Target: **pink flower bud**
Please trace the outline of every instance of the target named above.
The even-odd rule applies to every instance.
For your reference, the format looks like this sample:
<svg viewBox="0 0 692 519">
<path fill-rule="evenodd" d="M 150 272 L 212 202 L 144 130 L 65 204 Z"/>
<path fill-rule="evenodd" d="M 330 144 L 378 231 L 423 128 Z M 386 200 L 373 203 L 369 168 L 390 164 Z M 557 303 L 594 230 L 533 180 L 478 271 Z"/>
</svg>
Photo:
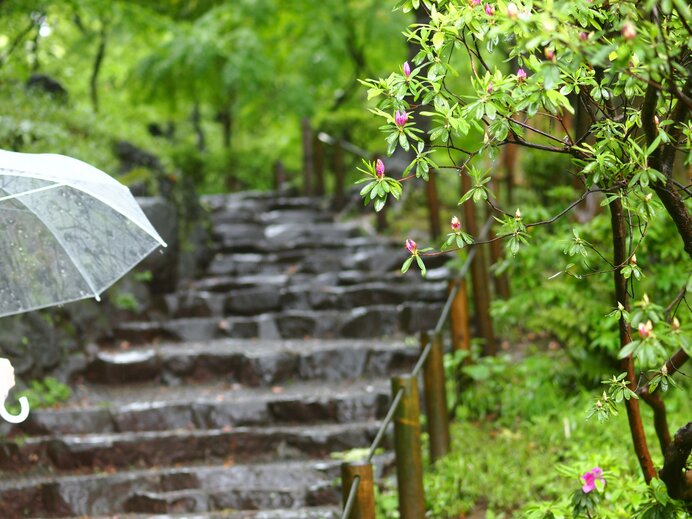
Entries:
<svg viewBox="0 0 692 519">
<path fill-rule="evenodd" d="M 408 62 L 404 62 L 403 67 L 403 73 L 407 80 L 409 78 L 411 74 L 411 70 L 410 66 Z"/>
<path fill-rule="evenodd" d="M 654 122 L 657 127 L 659 126 L 660 122 L 660 120 L 658 116 L 656 115 L 654 115 Z"/>
<path fill-rule="evenodd" d="M 678 331 L 680 328 L 680 323 L 677 317 L 674 317 L 672 323 L 672 328 L 674 331 Z"/>
<path fill-rule="evenodd" d="M 408 117 L 408 115 L 406 111 L 401 112 L 397 110 L 395 114 L 395 124 L 399 127 L 404 127 L 407 121 Z"/>
<path fill-rule="evenodd" d="M 488 94 L 492 94 L 493 92 L 493 86 L 492 82 L 490 82 L 487 87 L 487 92 Z"/>
<path fill-rule="evenodd" d="M 516 75 L 519 82 L 523 82 L 526 79 L 527 75 L 523 68 L 519 68 L 517 71 Z"/>
<path fill-rule="evenodd" d="M 589 35 L 588 34 L 588 33 L 582 31 L 582 32 L 579 33 L 579 37 L 580 41 L 584 41 L 588 40 Z"/>
<path fill-rule="evenodd" d="M 636 36 L 636 27 L 632 22 L 628 21 L 623 24 L 621 29 L 621 33 L 624 38 L 628 40 L 633 40 Z"/>
<path fill-rule="evenodd" d="M 411 254 L 416 254 L 417 252 L 417 246 L 416 242 L 410 239 L 407 239 L 405 243 L 405 247 L 407 251 Z"/>
<path fill-rule="evenodd" d="M 482 0 L 470 0 L 471 7 L 472 6 L 476 6 L 480 5 L 481 1 Z"/>
<path fill-rule="evenodd" d="M 631 265 L 637 265 L 637 259 L 635 254 L 632 254 L 629 261 Z"/>
<path fill-rule="evenodd" d="M 375 168 L 376 174 L 378 178 L 382 178 L 384 176 L 385 168 L 384 164 L 381 159 L 377 159 Z"/>
<path fill-rule="evenodd" d="M 495 12 L 495 7 L 489 4 L 487 4 L 486 3 L 485 10 L 486 15 L 490 16 L 494 16 Z"/>
<path fill-rule="evenodd" d="M 550 61 L 555 61 L 555 53 L 554 49 L 547 47 L 544 50 L 544 54 L 546 58 Z"/>
<path fill-rule="evenodd" d="M 640 323 L 638 327 L 638 331 L 641 338 L 645 339 L 651 336 L 653 326 L 652 325 L 651 321 L 647 321 L 647 323 Z"/>
<path fill-rule="evenodd" d="M 452 231 L 456 232 L 460 231 L 461 227 L 461 224 L 459 219 L 457 216 L 453 216 L 450 223 Z"/>
<path fill-rule="evenodd" d="M 520 220 L 522 217 L 521 212 L 519 208 L 517 208 L 514 216 L 516 220 Z"/>
<path fill-rule="evenodd" d="M 513 20 L 517 18 L 518 14 L 518 9 L 516 5 L 512 2 L 511 2 L 507 5 L 506 10 L 507 17 Z"/>
</svg>

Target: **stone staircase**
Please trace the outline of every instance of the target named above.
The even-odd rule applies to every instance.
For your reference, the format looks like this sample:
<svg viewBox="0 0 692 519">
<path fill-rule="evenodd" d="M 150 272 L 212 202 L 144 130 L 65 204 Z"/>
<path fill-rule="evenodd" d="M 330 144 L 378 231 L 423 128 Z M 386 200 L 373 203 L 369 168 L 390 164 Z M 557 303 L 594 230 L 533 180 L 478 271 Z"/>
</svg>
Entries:
<svg viewBox="0 0 692 519">
<path fill-rule="evenodd" d="M 274 519 L 339 517 L 340 490 L 336 485 L 340 462 L 329 455 L 333 452 L 368 447 L 389 405 L 389 375 L 409 370 L 419 354 L 414 340 L 407 345 L 403 337 L 434 326 L 446 295 L 445 268 L 432 264 L 428 282 L 413 273 L 403 277 L 397 272 L 406 254 L 400 243 L 366 234 L 357 224 L 339 222 L 324 200 L 254 193 L 205 197 L 213 225 L 214 257 L 203 276 L 165 297 L 164 311 L 157 320 L 122 322 L 85 364 L 73 373 L 73 397 L 59 408 L 34 410 L 29 420 L 16 428 L 0 443 L 0 518 L 47 517 L 139 517 L 164 516 Z M 375 459 L 379 475 L 391 466 L 391 454 L 384 453 Z"/>
</svg>

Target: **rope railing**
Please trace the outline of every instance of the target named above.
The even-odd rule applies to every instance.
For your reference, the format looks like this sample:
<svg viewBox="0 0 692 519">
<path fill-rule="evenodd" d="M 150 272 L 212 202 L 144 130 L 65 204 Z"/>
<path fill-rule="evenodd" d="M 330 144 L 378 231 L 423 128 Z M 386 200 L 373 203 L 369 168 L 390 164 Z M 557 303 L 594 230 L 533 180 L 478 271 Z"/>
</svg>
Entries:
<svg viewBox="0 0 692 519">
<path fill-rule="evenodd" d="M 452 304 L 459 292 L 461 284 L 457 282 L 450 290 L 436 325 L 431 334 L 421 334 L 421 353 L 410 375 L 392 378 L 393 397 L 388 410 L 369 449 L 365 464 L 371 469 L 372 460 L 390 424 L 400 412 L 400 403 L 404 401 L 403 410 L 406 417 L 395 424 L 395 444 L 399 493 L 400 515 L 402 519 L 423 517 L 422 467 L 420 461 L 420 435 L 417 381 L 419 374 L 424 368 L 426 406 L 429 414 L 436 408 L 435 416 L 428 416 L 429 427 L 437 427 L 436 431 L 430 430 L 431 459 L 436 459 L 447 452 L 449 445 L 449 434 L 442 354 L 441 332 L 448 318 Z M 356 475 L 351 478 L 341 519 L 350 519 L 357 503 L 360 507 L 352 519 L 374 518 L 374 500 L 372 488 L 366 489 L 364 502 L 358 503 L 360 476 Z M 472 245 L 465 262 L 454 278 L 459 281 L 464 279 L 476 254 L 476 247 Z M 479 241 L 484 241 L 494 220 L 490 217 L 481 229 Z M 410 463 L 402 463 L 400 452 L 407 453 L 414 460 Z M 342 485 L 348 473 L 349 467 L 344 463 L 342 474 Z M 442 446 L 433 444 L 433 437 L 441 439 Z M 432 353 L 436 362 L 427 363 Z M 370 478 L 369 485 L 374 484 Z"/>
</svg>

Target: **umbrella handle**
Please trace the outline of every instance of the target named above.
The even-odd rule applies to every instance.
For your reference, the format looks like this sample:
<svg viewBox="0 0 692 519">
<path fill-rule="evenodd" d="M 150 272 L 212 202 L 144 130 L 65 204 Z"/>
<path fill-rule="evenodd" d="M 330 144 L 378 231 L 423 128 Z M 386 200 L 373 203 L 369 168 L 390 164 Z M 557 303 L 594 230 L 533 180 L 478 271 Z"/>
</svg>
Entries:
<svg viewBox="0 0 692 519">
<path fill-rule="evenodd" d="M 18 424 L 24 422 L 28 418 L 30 409 L 29 402 L 27 397 L 23 396 L 19 397 L 18 401 L 20 405 L 20 413 L 17 415 L 13 415 L 8 412 L 5 407 L 3 402 L 0 406 L 0 416 L 6 421 L 13 424 Z"/>
</svg>

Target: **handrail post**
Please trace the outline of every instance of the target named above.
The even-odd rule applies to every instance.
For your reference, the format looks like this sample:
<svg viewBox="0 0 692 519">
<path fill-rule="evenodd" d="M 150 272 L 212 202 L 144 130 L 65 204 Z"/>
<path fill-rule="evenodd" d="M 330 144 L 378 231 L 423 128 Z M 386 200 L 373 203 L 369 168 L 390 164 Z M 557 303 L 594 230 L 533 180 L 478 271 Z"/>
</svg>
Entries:
<svg viewBox="0 0 692 519">
<path fill-rule="evenodd" d="M 452 302 L 449 315 L 452 341 L 452 348 L 454 351 L 459 350 L 470 351 L 470 333 L 469 326 L 468 299 L 465 279 L 449 279 L 449 289 L 450 293 L 458 284 L 458 290 Z"/>
<path fill-rule="evenodd" d="M 431 348 L 423 368 L 424 386 L 424 396 L 426 409 L 429 440 L 430 459 L 433 463 L 448 453 L 450 446 L 450 440 L 449 421 L 443 361 L 443 348 L 442 337 L 440 333 L 431 332 L 430 336 L 426 333 L 421 333 L 421 347 L 424 348 L 427 343 L 429 337 L 431 341 Z"/>
<path fill-rule="evenodd" d="M 393 396 L 403 389 L 403 395 L 394 415 L 394 432 L 400 519 L 423 519 L 425 514 L 420 428 L 420 409 L 417 379 L 410 375 L 394 376 L 391 380 Z"/>
<path fill-rule="evenodd" d="M 375 503 L 374 494 L 373 471 L 372 464 L 365 461 L 358 462 L 344 462 L 341 466 L 342 493 L 343 505 L 345 507 L 348 500 L 352 485 L 355 479 L 358 478 L 358 486 L 356 493 L 355 500 L 347 519 L 375 519 Z"/>
</svg>

